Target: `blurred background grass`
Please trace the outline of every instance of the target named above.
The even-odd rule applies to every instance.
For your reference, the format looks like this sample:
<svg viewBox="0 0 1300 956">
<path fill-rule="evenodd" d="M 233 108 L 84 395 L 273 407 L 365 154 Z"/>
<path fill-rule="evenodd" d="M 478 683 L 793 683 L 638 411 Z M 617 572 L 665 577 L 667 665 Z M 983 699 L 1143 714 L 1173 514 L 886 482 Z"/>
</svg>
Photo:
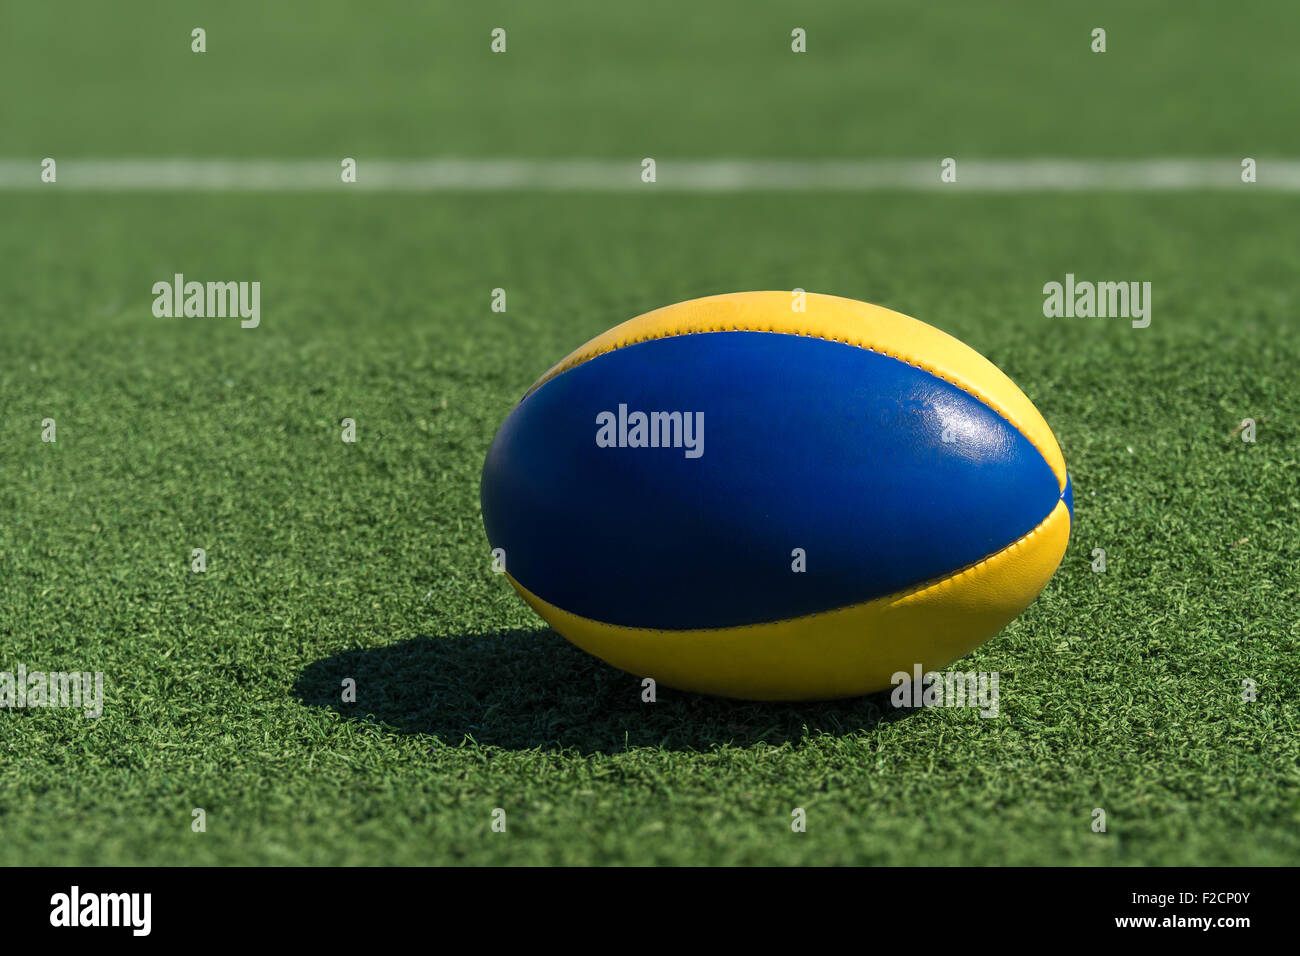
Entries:
<svg viewBox="0 0 1300 956">
<path fill-rule="evenodd" d="M 3 150 L 7 155 L 313 157 L 356 156 L 711 157 L 1294 155 L 1300 152 L 1300 125 L 1294 122 L 1295 43 L 1300 15 L 1292 3 L 1266 2 L 1235 10 L 1213 0 L 1064 3 L 769 2 L 539 3 L 313 2 L 137 2 L 122 4 L 56 1 L 9 5 L 0 14 L 0 77 L 4 83 Z M 507 29 L 508 53 L 491 54 L 488 36 L 495 26 Z M 790 53 L 790 32 L 796 26 L 807 29 L 808 54 Z M 1094 27 L 1108 30 L 1108 53 L 1089 52 Z M 207 54 L 190 52 L 190 30 L 207 29 Z"/>
</svg>

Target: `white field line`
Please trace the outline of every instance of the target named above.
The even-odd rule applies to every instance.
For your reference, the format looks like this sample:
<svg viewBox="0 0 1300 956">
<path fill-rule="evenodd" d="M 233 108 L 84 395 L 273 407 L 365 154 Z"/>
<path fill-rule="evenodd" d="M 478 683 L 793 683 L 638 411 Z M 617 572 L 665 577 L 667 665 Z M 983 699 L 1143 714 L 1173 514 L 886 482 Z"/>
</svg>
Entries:
<svg viewBox="0 0 1300 956">
<path fill-rule="evenodd" d="M 69 158 L 57 161 L 57 183 L 42 183 L 40 159 L 0 159 L 0 189 L 243 191 L 320 191 L 354 189 L 400 192 L 461 191 L 671 191 L 700 192 L 932 190 L 1003 192 L 1128 190 L 1155 191 L 1254 189 L 1300 192 L 1300 159 L 1260 159 L 1255 184 L 1242 184 L 1240 159 L 1149 158 L 1120 160 L 1084 159 L 958 160 L 956 183 L 942 183 L 938 160 L 667 160 L 657 163 L 657 182 L 641 182 L 641 160 L 490 159 L 358 160 L 356 183 L 342 184 L 340 160 Z"/>
</svg>

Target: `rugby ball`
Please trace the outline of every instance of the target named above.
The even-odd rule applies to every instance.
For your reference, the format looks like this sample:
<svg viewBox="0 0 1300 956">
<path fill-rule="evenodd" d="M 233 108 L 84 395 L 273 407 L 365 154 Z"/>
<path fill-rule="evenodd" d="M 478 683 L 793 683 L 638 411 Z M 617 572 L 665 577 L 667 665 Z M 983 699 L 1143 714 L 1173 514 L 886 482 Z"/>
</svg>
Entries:
<svg viewBox="0 0 1300 956">
<path fill-rule="evenodd" d="M 995 635 L 1036 597 L 1062 560 L 1072 521 L 1072 492 L 1062 453 L 1040 412 L 1006 375 L 969 347 L 927 324 L 872 304 L 826 295 L 770 291 L 719 295 L 675 304 L 627 321 L 585 344 L 542 375 L 511 411 L 488 450 L 480 484 L 485 531 L 500 565 L 521 597 L 561 635 L 615 667 L 674 688 L 745 699 L 825 699 L 887 689 L 898 675 L 942 668 Z"/>
</svg>

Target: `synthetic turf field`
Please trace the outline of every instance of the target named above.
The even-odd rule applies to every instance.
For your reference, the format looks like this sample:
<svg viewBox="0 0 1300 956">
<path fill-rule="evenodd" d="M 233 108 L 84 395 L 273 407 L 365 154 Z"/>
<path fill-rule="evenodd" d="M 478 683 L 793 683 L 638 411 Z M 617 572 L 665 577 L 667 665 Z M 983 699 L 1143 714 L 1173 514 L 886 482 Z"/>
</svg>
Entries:
<svg viewBox="0 0 1300 956">
<path fill-rule="evenodd" d="M 1299 573 L 1296 392 L 1300 196 L 1261 192 L 1042 194 L 448 194 L 77 193 L 57 188 L 0 192 L 0 587 L 0 669 L 103 670 L 106 711 L 0 710 L 0 863 L 920 863 L 1283 864 L 1300 862 Z M 1000 717 L 984 721 L 968 708 L 893 713 L 878 698 L 814 705 L 747 705 L 661 691 L 657 705 L 639 703 L 639 681 L 590 658 L 544 627 L 491 568 L 478 513 L 478 474 L 489 440 L 515 400 L 557 358 L 614 323 L 666 303 L 723 290 L 799 287 L 877 302 L 946 329 L 1003 367 L 1052 423 L 1075 481 L 1075 524 L 1064 563 L 1039 600 L 960 668 L 1001 673 Z M 9 104 L 2 158 L 57 156 L 629 156 L 689 156 L 1300 156 L 1300 132 L 1282 108 L 1296 77 L 1284 35 L 1300 18 L 1280 3 L 1230 21 L 1199 4 L 1067 13 L 845 7 L 741 13 L 502 6 L 473 14 L 402 8 L 368 21 L 341 5 L 267 24 L 253 6 L 152 8 L 127 22 L 90 7 L 10 13 L 14 53 L 0 69 L 50 74 L 46 84 Z M 151 285 L 177 272 L 199 280 L 261 280 L 263 323 L 153 317 Z M 1077 277 L 1153 282 L 1154 320 L 1044 318 L 1042 284 Z M 1110 53 L 1086 54 L 1091 26 L 1110 28 Z M 809 54 L 789 54 L 789 26 L 809 29 Z M 508 27 L 510 52 L 493 60 L 487 32 Z M 188 53 L 191 26 L 208 25 L 209 53 Z M 335 704 L 346 676 L 357 678 L 359 704 Z M 1255 445 L 1232 433 L 1246 416 L 1258 422 Z M 207 573 L 189 573 L 191 548 L 207 549 Z M 790 833 L 792 808 L 808 810 L 808 833 Z M 343 417 L 357 420 L 357 444 L 338 440 Z M 508 312 L 489 311 L 494 287 L 508 290 Z M 495 807 L 508 811 L 509 832 L 489 832 Z M 40 442 L 45 417 L 57 419 L 57 444 Z M 193 808 L 207 810 L 207 832 L 190 832 Z"/>
</svg>

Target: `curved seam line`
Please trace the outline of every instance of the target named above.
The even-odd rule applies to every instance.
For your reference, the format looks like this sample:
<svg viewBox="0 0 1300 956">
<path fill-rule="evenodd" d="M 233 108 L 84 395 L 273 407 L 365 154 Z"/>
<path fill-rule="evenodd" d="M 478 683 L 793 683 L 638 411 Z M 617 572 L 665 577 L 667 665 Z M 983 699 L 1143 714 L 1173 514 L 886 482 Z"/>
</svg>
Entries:
<svg viewBox="0 0 1300 956">
<path fill-rule="evenodd" d="M 1064 507 L 1064 502 L 1058 500 L 1045 518 L 1025 535 L 974 563 L 901 590 L 842 607 L 813 612 L 793 617 L 715 628 L 692 628 L 674 629 L 615 624 L 580 615 L 557 606 L 526 588 L 507 572 L 507 576 L 512 583 L 552 607 L 582 621 L 604 627 L 612 627 L 645 633 L 680 634 L 695 632 L 719 634 L 788 623 L 838 613 L 846 613 L 873 603 L 884 602 L 893 605 L 932 589 L 938 588 L 962 576 L 976 571 L 982 566 L 1022 546 L 1041 531 L 1055 516 L 1058 506 Z"/>
<path fill-rule="evenodd" d="M 1064 485 L 1052 466 L 1043 448 L 995 401 L 982 395 L 963 384 L 918 361 L 912 361 L 884 349 L 854 341 L 821 335 L 811 331 L 796 330 L 778 332 L 771 328 L 756 328 L 733 325 L 729 327 L 690 329 L 676 332 L 648 335 L 619 342 L 575 360 L 571 364 L 558 366 L 549 371 L 530 388 L 521 399 L 521 402 L 534 392 L 564 374 L 603 355 L 610 354 L 627 346 L 646 342 L 707 332 L 739 331 L 794 335 L 847 345 L 885 356 L 925 372 L 962 390 L 998 414 L 1035 448 L 1058 482 L 1058 494 L 1064 494 Z"/>
</svg>

